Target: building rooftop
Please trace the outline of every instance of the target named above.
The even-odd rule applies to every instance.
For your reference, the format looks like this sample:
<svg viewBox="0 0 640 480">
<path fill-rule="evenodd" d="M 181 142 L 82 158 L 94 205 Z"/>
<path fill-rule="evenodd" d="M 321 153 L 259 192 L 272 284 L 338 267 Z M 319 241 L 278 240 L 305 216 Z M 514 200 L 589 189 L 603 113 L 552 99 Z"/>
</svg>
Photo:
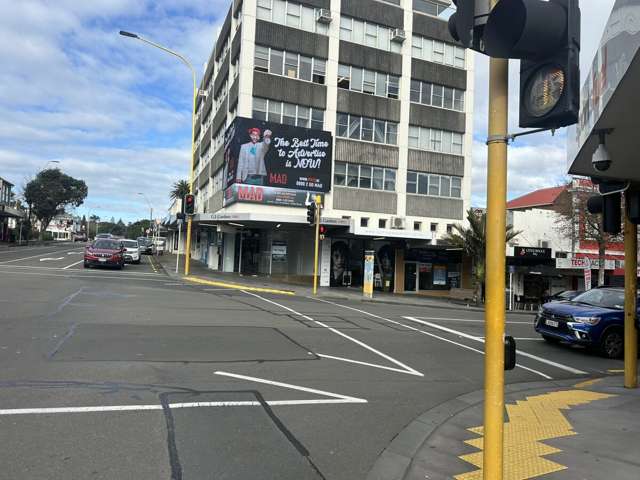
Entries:
<svg viewBox="0 0 640 480">
<path fill-rule="evenodd" d="M 560 186 L 558 187 L 553 187 L 541 189 L 534 191 L 514 199 L 513 199 L 507 203 L 507 209 L 519 209 L 536 207 L 549 206 L 553 204 L 561 193 L 566 190 L 566 186 Z"/>
<path fill-rule="evenodd" d="M 14 184 L 8 181 L 1 177 L 0 178 L 0 183 L 8 184 L 9 186 L 13 187 L 14 185 Z"/>
</svg>

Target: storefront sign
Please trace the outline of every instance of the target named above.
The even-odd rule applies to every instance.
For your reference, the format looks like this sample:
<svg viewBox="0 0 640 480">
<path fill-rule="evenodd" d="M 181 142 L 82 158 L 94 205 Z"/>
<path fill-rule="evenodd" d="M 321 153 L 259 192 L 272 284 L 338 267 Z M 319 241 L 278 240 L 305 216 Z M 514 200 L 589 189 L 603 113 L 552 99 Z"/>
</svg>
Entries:
<svg viewBox="0 0 640 480">
<path fill-rule="evenodd" d="M 590 290 L 591 288 L 592 274 L 591 269 L 587 268 L 585 269 L 584 270 L 584 276 L 585 290 Z"/>
<path fill-rule="evenodd" d="M 305 191 L 292 190 L 284 188 L 278 188 L 238 184 L 234 184 L 225 190 L 224 195 L 224 206 L 228 206 L 237 202 L 296 207 L 304 207 L 309 198 L 317 195 L 321 195 L 321 203 L 324 203 L 323 194 L 315 194 Z"/>
<path fill-rule="evenodd" d="M 332 137 L 330 132 L 275 123 L 240 117 L 237 117 L 225 132 L 225 160 L 224 169 L 225 187 L 237 184 L 254 185 L 284 189 L 303 190 L 318 192 L 329 192 L 331 187 Z"/>
<path fill-rule="evenodd" d="M 363 295 L 368 298 L 373 298 L 373 289 L 374 285 L 373 281 L 374 273 L 374 262 L 375 252 L 371 250 L 366 250 L 364 257 L 364 268 L 363 291 Z"/>
<path fill-rule="evenodd" d="M 287 243 L 283 241 L 274 241 L 272 244 L 271 255 L 272 253 L 272 262 L 287 262 Z"/>
<path fill-rule="evenodd" d="M 516 246 L 514 249 L 514 257 L 537 258 L 551 258 L 551 248 L 524 247 Z"/>
<path fill-rule="evenodd" d="M 447 267 L 443 265 L 435 265 L 433 268 L 433 285 L 438 285 L 442 286 L 447 284 Z"/>
<path fill-rule="evenodd" d="M 331 240 L 327 238 L 321 244 L 321 253 L 320 276 L 320 287 L 330 287 L 331 263 Z"/>
<path fill-rule="evenodd" d="M 556 258 L 556 269 L 599 269 L 600 263 L 598 259 L 580 258 Z M 616 265 L 615 264 L 615 260 L 604 259 L 604 266 L 605 270 L 614 270 Z"/>
</svg>

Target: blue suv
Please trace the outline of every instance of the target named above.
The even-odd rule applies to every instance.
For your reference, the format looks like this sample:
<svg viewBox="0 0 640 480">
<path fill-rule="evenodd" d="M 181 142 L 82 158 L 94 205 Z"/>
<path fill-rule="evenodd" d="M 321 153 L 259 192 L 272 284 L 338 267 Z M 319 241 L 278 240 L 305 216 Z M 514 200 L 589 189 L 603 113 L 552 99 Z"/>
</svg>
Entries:
<svg viewBox="0 0 640 480">
<path fill-rule="evenodd" d="M 560 301 L 547 303 L 541 306 L 536 316 L 534 325 L 536 332 L 540 333 L 544 339 L 550 342 L 565 342 L 598 349 L 605 356 L 609 358 L 622 358 L 624 351 L 624 289 L 620 288 L 601 287 L 587 291 L 568 301 Z"/>
</svg>

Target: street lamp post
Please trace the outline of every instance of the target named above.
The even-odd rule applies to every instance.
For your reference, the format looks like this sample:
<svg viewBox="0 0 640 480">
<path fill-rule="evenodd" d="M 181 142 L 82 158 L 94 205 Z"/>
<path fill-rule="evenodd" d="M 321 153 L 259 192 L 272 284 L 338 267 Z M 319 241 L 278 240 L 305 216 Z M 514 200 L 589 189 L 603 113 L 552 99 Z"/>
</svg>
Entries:
<svg viewBox="0 0 640 480">
<path fill-rule="evenodd" d="M 192 126 L 190 160 L 190 170 L 189 193 L 193 195 L 194 173 L 194 147 L 195 141 L 194 137 L 195 129 L 195 117 L 196 101 L 198 93 L 198 88 L 196 82 L 196 74 L 195 70 L 189 61 L 183 56 L 176 52 L 154 42 L 144 38 L 134 33 L 123 31 L 119 31 L 120 35 L 139 40 L 178 58 L 181 62 L 189 68 L 192 74 L 193 86 L 192 111 L 192 118 L 191 120 Z M 190 252 L 192 229 L 192 216 L 188 216 L 187 225 L 187 234 L 185 250 L 185 262 L 184 273 L 187 277 L 190 272 Z"/>
<path fill-rule="evenodd" d="M 143 192 L 138 192 L 138 195 L 143 196 L 143 197 L 146 201 L 150 209 L 150 215 L 149 220 L 150 218 L 150 223 L 149 228 L 152 229 L 153 219 L 153 207 L 151 203 Z"/>
</svg>

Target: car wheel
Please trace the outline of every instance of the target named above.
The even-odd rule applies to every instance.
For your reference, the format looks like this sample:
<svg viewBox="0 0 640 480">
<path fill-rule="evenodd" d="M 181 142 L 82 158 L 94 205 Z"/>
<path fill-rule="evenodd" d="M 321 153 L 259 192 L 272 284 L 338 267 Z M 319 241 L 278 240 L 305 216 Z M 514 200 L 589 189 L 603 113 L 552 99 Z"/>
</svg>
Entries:
<svg viewBox="0 0 640 480">
<path fill-rule="evenodd" d="M 560 340 L 554 337 L 547 335 L 542 334 L 542 338 L 547 342 L 550 343 L 555 344 L 559 343 Z"/>
<path fill-rule="evenodd" d="M 600 341 L 600 351 L 605 357 L 613 359 L 618 359 L 622 357 L 624 353 L 624 337 L 622 331 L 617 329 L 612 329 L 605 332 Z"/>
</svg>

